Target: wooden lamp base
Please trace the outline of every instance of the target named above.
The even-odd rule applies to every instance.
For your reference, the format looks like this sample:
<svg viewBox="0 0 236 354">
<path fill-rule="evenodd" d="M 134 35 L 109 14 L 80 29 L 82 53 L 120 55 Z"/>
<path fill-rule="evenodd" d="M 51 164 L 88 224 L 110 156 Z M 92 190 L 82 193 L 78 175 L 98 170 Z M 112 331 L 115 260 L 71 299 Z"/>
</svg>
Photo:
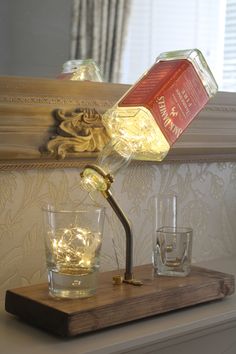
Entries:
<svg viewBox="0 0 236 354">
<path fill-rule="evenodd" d="M 29 323 L 61 336 L 68 337 L 90 332 L 139 319 L 179 309 L 201 303 L 223 298 L 234 293 L 234 279 L 233 275 L 228 274 L 193 266 L 190 274 L 186 277 L 170 277 L 158 276 L 153 278 L 151 265 L 138 266 L 134 268 L 135 277 L 143 281 L 143 285 L 138 287 L 127 284 L 115 285 L 112 284 L 112 276 L 116 275 L 116 272 L 107 272 L 99 274 L 99 284 L 96 295 L 91 298 L 70 300 L 71 299 L 56 299 L 51 297 L 48 292 L 48 284 L 43 284 L 35 285 L 9 290 L 6 293 L 5 305 L 6 311 L 19 317 Z"/>
</svg>

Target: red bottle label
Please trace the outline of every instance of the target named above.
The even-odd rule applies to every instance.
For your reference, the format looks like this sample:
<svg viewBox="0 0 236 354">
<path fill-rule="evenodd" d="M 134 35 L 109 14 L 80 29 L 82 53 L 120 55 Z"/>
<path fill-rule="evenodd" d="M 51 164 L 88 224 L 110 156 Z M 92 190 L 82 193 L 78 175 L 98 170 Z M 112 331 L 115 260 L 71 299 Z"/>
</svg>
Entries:
<svg viewBox="0 0 236 354">
<path fill-rule="evenodd" d="M 206 103 L 209 97 L 201 80 L 191 62 L 185 59 L 178 60 L 162 61 L 155 64 L 128 92 L 117 105 L 121 107 L 127 107 L 142 106 L 148 109 L 151 113 L 168 142 L 171 146 L 175 142 Z"/>
</svg>

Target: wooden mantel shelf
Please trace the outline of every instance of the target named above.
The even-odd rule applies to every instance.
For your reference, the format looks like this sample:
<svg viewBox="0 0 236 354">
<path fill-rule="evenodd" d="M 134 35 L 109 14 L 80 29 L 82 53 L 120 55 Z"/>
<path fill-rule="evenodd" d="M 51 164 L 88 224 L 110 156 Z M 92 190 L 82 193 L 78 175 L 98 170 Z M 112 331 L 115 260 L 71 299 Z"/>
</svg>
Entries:
<svg viewBox="0 0 236 354">
<path fill-rule="evenodd" d="M 57 137 L 56 141 L 67 138 L 66 142 L 73 142 L 75 131 L 68 139 L 68 131 L 62 131 L 55 113 L 59 110 L 65 112 L 67 117 L 79 111 L 90 110 L 102 114 L 116 102 L 129 89 L 130 85 L 92 82 L 81 82 L 50 79 L 19 77 L 0 77 L 0 170 L 44 168 L 82 167 L 92 158 L 96 158 L 98 150 L 93 151 L 81 150 L 71 151 L 66 154 L 65 158 L 59 158 L 49 153 L 46 145 Z M 218 92 L 207 104 L 172 148 L 163 163 L 177 162 L 222 161 L 236 161 L 236 93 Z M 77 132 L 79 122 L 73 124 L 77 125 Z"/>
</svg>

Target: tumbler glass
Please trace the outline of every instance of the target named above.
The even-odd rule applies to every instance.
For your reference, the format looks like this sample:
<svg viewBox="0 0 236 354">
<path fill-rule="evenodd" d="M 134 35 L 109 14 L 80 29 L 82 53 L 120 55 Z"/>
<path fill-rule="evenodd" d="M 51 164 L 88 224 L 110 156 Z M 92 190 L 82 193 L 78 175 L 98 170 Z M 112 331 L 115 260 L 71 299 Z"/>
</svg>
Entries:
<svg viewBox="0 0 236 354">
<path fill-rule="evenodd" d="M 99 263 L 104 220 L 104 208 L 97 207 L 92 205 L 83 205 L 76 209 L 65 206 L 56 207 L 52 205 L 49 205 L 43 209 L 45 224 L 45 239 L 46 261 L 48 273 L 49 293 L 53 296 L 63 298 L 80 298 L 92 296 L 96 293 L 97 283 L 97 274 L 99 270 L 100 261 Z"/>
<path fill-rule="evenodd" d="M 193 233 L 191 228 L 183 227 L 162 227 L 157 230 L 156 235 L 156 243 L 153 252 L 153 262 L 155 273 L 159 275 L 172 276 L 185 276 L 189 274 L 191 269 L 192 243 L 192 239 Z"/>
</svg>

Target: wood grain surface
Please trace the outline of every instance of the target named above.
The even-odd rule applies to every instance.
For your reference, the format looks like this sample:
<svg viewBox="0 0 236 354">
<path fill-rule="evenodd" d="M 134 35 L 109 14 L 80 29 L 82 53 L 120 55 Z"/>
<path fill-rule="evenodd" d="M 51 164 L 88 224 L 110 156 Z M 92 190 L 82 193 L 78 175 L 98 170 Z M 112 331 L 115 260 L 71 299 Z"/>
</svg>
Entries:
<svg viewBox="0 0 236 354">
<path fill-rule="evenodd" d="M 143 281 L 143 286 L 139 287 L 127 284 L 117 285 L 112 285 L 112 277 L 117 272 L 110 272 L 100 273 L 99 284 L 96 295 L 86 299 L 56 299 L 51 297 L 48 292 L 48 288 L 47 284 L 40 284 L 9 290 L 6 293 L 5 305 L 6 311 L 19 317 L 29 323 L 61 336 L 69 337 L 101 329 L 147 317 L 218 299 L 222 299 L 226 296 L 231 295 L 234 291 L 234 278 L 232 275 L 194 266 L 190 274 L 186 277 L 165 277 L 161 276 L 153 277 L 151 264 L 142 266 L 135 267 L 135 277 Z"/>
</svg>

